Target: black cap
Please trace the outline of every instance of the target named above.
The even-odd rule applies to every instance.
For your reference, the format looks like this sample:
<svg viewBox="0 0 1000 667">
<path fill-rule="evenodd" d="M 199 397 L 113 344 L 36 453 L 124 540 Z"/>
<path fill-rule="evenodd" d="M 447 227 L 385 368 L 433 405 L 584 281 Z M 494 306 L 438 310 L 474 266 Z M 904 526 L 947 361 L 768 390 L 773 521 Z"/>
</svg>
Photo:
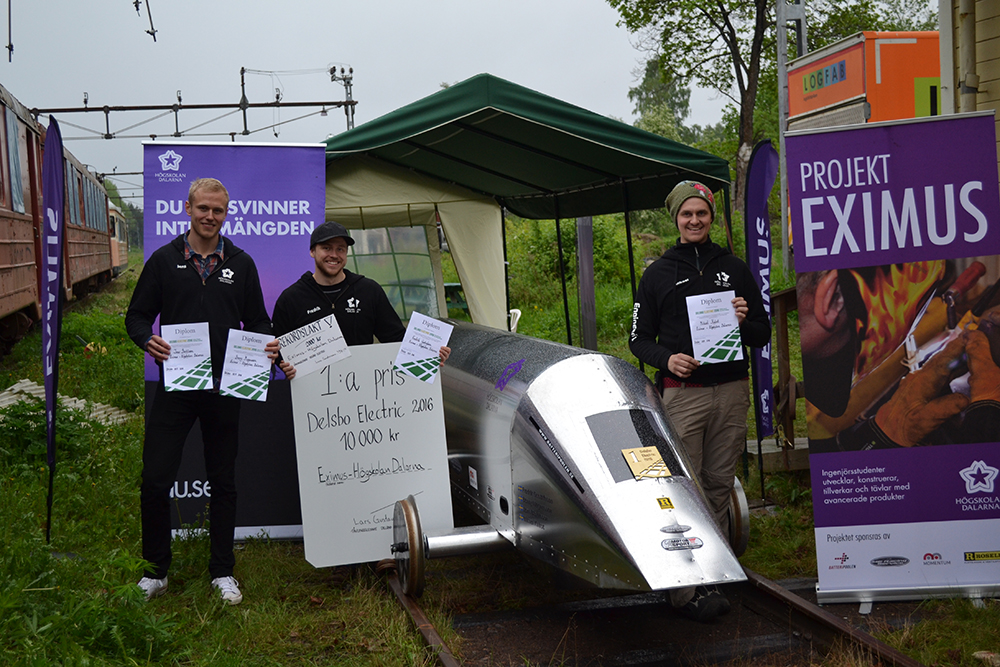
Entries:
<svg viewBox="0 0 1000 667">
<path fill-rule="evenodd" d="M 310 237 L 310 249 L 319 243 L 321 243 L 337 237 L 344 237 L 349 247 L 355 243 L 355 242 L 345 227 L 337 222 L 328 221 L 315 228 Z"/>
</svg>

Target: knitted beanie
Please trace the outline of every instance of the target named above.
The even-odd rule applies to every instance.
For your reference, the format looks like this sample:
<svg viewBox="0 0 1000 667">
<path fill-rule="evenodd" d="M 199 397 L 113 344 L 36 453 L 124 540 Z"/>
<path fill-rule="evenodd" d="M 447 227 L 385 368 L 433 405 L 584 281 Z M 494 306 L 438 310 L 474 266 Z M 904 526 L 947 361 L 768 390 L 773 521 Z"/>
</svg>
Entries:
<svg viewBox="0 0 1000 667">
<path fill-rule="evenodd" d="M 701 183 L 693 180 L 686 180 L 678 183 L 668 195 L 665 201 L 665 205 L 668 210 L 671 219 L 676 225 L 677 215 L 683 203 L 688 199 L 694 197 L 703 199 L 708 205 L 710 209 L 713 222 L 716 214 L 716 209 L 713 195 L 710 189 Z"/>
</svg>

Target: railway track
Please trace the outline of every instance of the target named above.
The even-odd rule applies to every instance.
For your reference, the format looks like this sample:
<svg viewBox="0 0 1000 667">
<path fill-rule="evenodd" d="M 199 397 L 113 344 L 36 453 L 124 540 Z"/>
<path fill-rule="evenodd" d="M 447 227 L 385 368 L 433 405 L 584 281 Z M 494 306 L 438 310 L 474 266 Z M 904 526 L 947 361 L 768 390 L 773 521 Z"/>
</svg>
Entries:
<svg viewBox="0 0 1000 667">
<path fill-rule="evenodd" d="M 732 612 L 708 624 L 697 623 L 677 615 L 662 593 L 633 594 L 510 611 L 454 615 L 452 625 L 461 638 L 460 658 L 445 643 L 415 600 L 404 593 L 393 567 L 388 566 L 388 583 L 443 666 L 557 665 L 570 666 L 710 665 L 743 664 L 791 665 L 806 664 L 831 651 L 850 651 L 871 664 L 898 667 L 920 667 L 919 663 L 826 610 L 748 570 L 748 581 L 723 588 L 732 603 Z"/>
</svg>

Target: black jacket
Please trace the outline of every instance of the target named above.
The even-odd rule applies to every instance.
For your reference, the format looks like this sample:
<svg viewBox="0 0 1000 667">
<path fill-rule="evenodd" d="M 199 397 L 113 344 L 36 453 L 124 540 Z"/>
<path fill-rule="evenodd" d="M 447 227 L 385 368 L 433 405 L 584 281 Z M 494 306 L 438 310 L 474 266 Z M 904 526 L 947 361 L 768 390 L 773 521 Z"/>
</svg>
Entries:
<svg viewBox="0 0 1000 667">
<path fill-rule="evenodd" d="M 630 350 L 639 360 L 660 370 L 661 376 L 682 380 L 667 370 L 668 359 L 675 353 L 694 355 L 685 297 L 731 290 L 746 300 L 749 313 L 739 328 L 744 345 L 761 348 L 770 341 L 771 331 L 770 320 L 764 308 L 762 298 L 748 265 L 729 251 L 710 241 L 702 244 L 684 244 L 679 241 L 647 269 L 640 280 L 633 309 L 633 321 L 629 344 Z M 710 385 L 741 379 L 748 376 L 748 360 L 745 355 L 743 360 L 711 364 L 701 364 L 685 382 Z"/>
<path fill-rule="evenodd" d="M 346 287 L 332 303 L 309 272 L 304 273 L 300 279 L 283 291 L 275 303 L 273 318 L 275 336 L 280 336 L 333 313 L 348 345 L 359 345 L 372 344 L 376 336 L 381 343 L 402 341 L 405 334 L 405 328 L 381 286 L 375 281 L 344 269 Z"/>
<path fill-rule="evenodd" d="M 264 334 L 271 333 L 271 325 L 264 303 L 257 269 L 250 255 L 236 246 L 227 238 L 223 238 L 225 260 L 217 265 L 206 281 L 202 281 L 193 260 L 184 261 L 184 236 L 179 236 L 154 252 L 145 264 L 134 291 L 125 319 L 127 334 L 142 349 L 153 334 L 153 322 L 159 315 L 161 324 L 208 322 L 214 375 L 221 376 L 229 329 L 242 329 Z"/>
</svg>

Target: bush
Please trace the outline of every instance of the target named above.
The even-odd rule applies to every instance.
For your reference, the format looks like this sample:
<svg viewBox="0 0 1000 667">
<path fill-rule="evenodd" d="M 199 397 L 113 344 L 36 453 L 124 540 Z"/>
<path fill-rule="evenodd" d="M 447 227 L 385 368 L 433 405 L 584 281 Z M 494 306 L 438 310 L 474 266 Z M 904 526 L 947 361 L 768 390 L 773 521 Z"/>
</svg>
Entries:
<svg viewBox="0 0 1000 667">
<path fill-rule="evenodd" d="M 44 400 L 28 397 L 0 410 L 0 460 L 7 469 L 26 466 L 33 468 L 45 464 L 47 457 L 47 432 Z M 64 408 L 60 405 L 56 413 L 56 448 L 61 458 L 76 459 L 88 451 L 94 432 L 94 424 L 78 411 Z"/>
</svg>

